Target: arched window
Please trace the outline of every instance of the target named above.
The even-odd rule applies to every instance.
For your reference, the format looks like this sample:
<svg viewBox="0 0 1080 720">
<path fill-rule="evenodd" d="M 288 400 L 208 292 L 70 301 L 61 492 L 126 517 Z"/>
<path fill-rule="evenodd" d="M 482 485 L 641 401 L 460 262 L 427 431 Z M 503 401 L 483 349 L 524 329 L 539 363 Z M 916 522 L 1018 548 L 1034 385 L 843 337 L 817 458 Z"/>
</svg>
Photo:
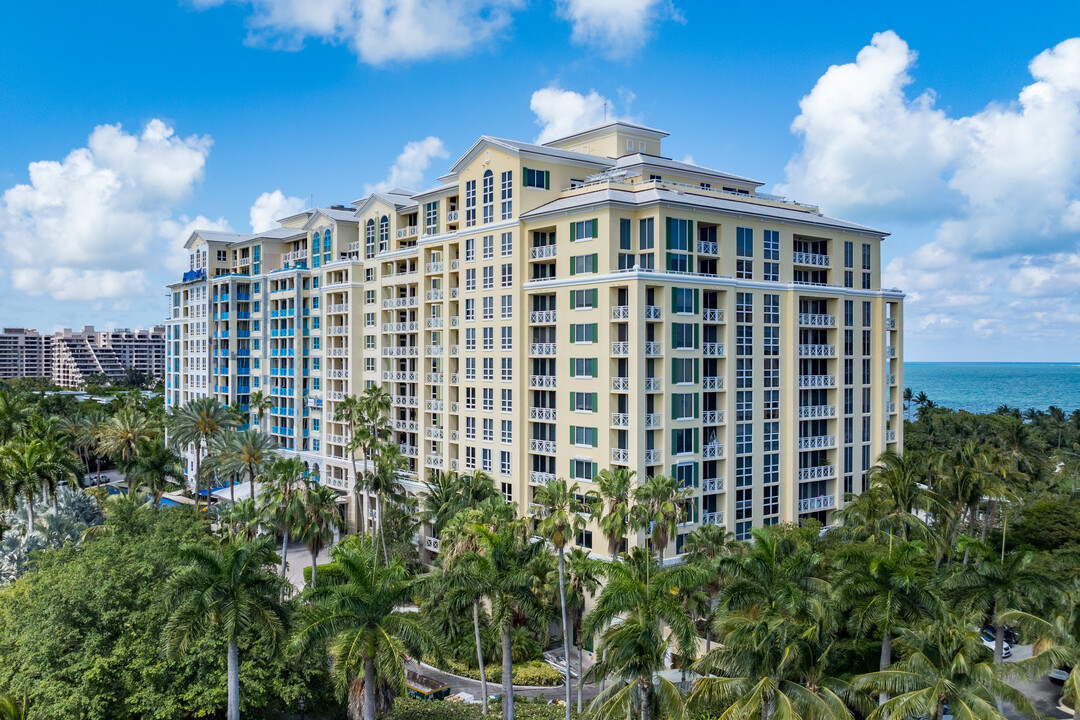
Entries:
<svg viewBox="0 0 1080 720">
<path fill-rule="evenodd" d="M 366 224 L 365 229 L 365 259 L 372 259 L 375 255 L 375 224 L 373 219 L 369 219 Z"/>
<path fill-rule="evenodd" d="M 493 172 L 489 169 L 483 174 L 482 192 L 483 222 L 488 223 L 492 222 L 494 217 L 494 185 Z"/>
<path fill-rule="evenodd" d="M 327 228 L 324 232 L 323 248 L 324 254 L 323 261 L 327 263 L 331 262 L 332 258 L 331 248 L 332 244 L 332 240 L 331 229 Z"/>
<path fill-rule="evenodd" d="M 319 251 L 320 243 L 320 236 L 318 231 L 315 231 L 312 236 L 309 255 L 311 262 L 311 266 L 316 268 L 319 267 L 320 259 Z"/>
<path fill-rule="evenodd" d="M 385 252 L 389 251 L 389 221 L 388 216 L 383 216 L 381 217 L 379 225 L 379 252 Z"/>
</svg>

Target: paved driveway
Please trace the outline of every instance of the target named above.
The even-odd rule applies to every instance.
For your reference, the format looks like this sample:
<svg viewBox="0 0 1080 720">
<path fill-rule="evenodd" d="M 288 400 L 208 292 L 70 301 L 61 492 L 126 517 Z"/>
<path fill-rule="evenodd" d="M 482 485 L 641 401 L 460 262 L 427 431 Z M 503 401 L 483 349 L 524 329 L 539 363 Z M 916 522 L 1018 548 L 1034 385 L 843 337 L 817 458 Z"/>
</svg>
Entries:
<svg viewBox="0 0 1080 720">
<path fill-rule="evenodd" d="M 1015 679 L 1010 683 L 1030 699 L 1042 717 L 1061 719 L 1074 717 L 1058 709 L 1062 686 L 1052 683 L 1045 675 L 1034 679 Z M 1006 662 L 1014 662 L 1030 658 L 1032 654 L 1032 645 L 1012 645 L 1012 657 Z M 1028 718 L 1006 702 L 1005 709 L 1005 715 L 1011 720 L 1028 720 Z"/>
</svg>

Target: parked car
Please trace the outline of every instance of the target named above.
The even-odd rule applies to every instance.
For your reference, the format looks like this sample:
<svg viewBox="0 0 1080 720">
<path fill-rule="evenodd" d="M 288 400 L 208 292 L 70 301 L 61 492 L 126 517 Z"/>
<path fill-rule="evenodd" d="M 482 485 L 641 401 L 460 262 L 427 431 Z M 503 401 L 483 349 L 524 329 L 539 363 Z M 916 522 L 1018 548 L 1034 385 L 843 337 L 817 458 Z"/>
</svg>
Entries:
<svg viewBox="0 0 1080 720">
<path fill-rule="evenodd" d="M 1059 685 L 1063 685 L 1071 672 L 1072 668 L 1070 667 L 1060 667 L 1051 670 L 1048 676 L 1051 681 L 1052 682 Z"/>
<path fill-rule="evenodd" d="M 994 633 L 984 629 L 980 634 L 980 639 L 985 646 L 993 652 L 995 647 L 996 637 Z M 1011 646 L 1008 641 L 1003 642 L 1002 654 L 1002 658 L 1007 658 L 1011 657 Z"/>
<path fill-rule="evenodd" d="M 1019 644 L 1019 639 L 1018 634 L 1013 627 L 1006 625 L 1004 626 L 1004 640 L 1011 644 Z M 993 625 L 986 625 L 983 632 L 988 632 L 992 635 L 996 635 L 996 627 Z"/>
</svg>

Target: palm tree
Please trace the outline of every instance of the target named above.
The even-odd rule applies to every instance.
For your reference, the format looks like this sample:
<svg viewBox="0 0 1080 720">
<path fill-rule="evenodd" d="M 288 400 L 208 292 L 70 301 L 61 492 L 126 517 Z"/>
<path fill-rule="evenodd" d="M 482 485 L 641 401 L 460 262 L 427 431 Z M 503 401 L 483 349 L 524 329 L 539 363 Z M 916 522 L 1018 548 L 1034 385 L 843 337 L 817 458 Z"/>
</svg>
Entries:
<svg viewBox="0 0 1080 720">
<path fill-rule="evenodd" d="M 249 480 L 250 497 L 254 499 L 256 495 L 255 486 L 255 479 L 263 465 L 276 457 L 277 443 L 272 437 L 254 429 L 227 432 L 226 451 L 231 460 L 230 465 L 246 472 Z"/>
<path fill-rule="evenodd" d="M 693 658 L 696 632 L 692 619 L 674 589 L 698 584 L 706 579 L 701 567 L 686 565 L 665 569 L 645 550 L 634 547 L 625 557 L 608 565 L 607 583 L 599 595 L 595 607 L 582 623 L 582 633 L 588 637 L 601 636 L 597 651 L 600 658 L 588 672 L 592 677 L 607 678 L 613 681 L 590 703 L 589 714 L 601 720 L 630 717 L 636 709 L 643 720 L 653 717 L 681 717 L 684 710 L 681 692 L 671 681 L 656 675 L 665 668 L 668 651 L 673 649 L 684 659 Z"/>
<path fill-rule="evenodd" d="M 79 430 L 79 442 L 85 446 L 88 454 L 92 453 L 95 459 L 96 481 L 97 486 L 101 484 L 101 460 L 102 452 L 99 447 L 100 438 L 105 429 L 105 425 L 109 418 L 101 407 L 96 407 L 84 415 L 80 421 Z"/>
<path fill-rule="evenodd" d="M 8 495 L 13 498 L 20 495 L 25 498 L 28 516 L 27 532 L 33 532 L 35 525 L 35 498 L 39 492 L 43 495 L 48 491 L 54 492 L 59 482 L 66 479 L 74 479 L 78 477 L 80 464 L 71 452 L 57 441 L 37 438 L 25 438 L 0 446 L 0 473 Z"/>
<path fill-rule="evenodd" d="M 892 644 L 896 628 L 902 625 L 911 626 L 942 611 L 941 602 L 923 586 L 914 564 L 926 552 L 922 544 L 904 542 L 891 549 L 886 556 L 857 545 L 843 550 L 837 555 L 836 564 L 839 572 L 836 582 L 841 607 L 849 611 L 849 623 L 857 637 L 876 632 L 882 638 L 879 670 L 885 670 L 892 662 Z M 882 695 L 881 703 L 888 698 Z"/>
<path fill-rule="evenodd" d="M 457 473 L 439 470 L 432 470 L 425 481 L 425 490 L 421 503 L 422 519 L 431 525 L 436 536 L 449 520 L 468 504 L 467 499 L 463 495 L 463 485 Z"/>
<path fill-rule="evenodd" d="M 463 532 L 455 535 L 453 544 L 448 543 L 441 546 L 443 566 L 430 576 L 432 593 L 453 612 L 471 610 L 473 619 L 474 640 L 481 685 L 482 715 L 488 715 L 488 690 L 481 632 L 481 604 L 487 595 L 488 579 L 481 574 L 480 565 L 470 553 L 476 553 L 476 532 Z"/>
<path fill-rule="evenodd" d="M 226 430 L 235 427 L 236 421 L 231 412 L 214 398 L 196 398 L 181 406 L 176 408 L 168 419 L 168 428 L 174 442 L 182 446 L 191 443 L 195 444 L 195 498 L 197 512 L 201 498 L 200 487 L 202 452 L 214 437 Z"/>
<path fill-rule="evenodd" d="M 21 432 L 30 415 L 31 408 L 21 396 L 0 389 L 0 444 L 8 442 Z"/>
<path fill-rule="evenodd" d="M 316 587 L 317 554 L 332 541 L 334 530 L 340 527 L 341 517 L 337 510 L 337 494 L 333 489 L 321 485 L 313 484 L 306 487 L 301 497 L 302 504 L 300 517 L 296 530 L 297 537 L 310 551 L 312 562 L 311 587 Z"/>
<path fill-rule="evenodd" d="M 182 459 L 177 452 L 165 444 L 164 439 L 158 438 L 151 442 L 143 441 L 127 472 L 128 490 L 141 486 L 147 487 L 152 494 L 154 504 L 158 505 L 167 488 L 179 486 L 183 483 L 184 472 Z"/>
<path fill-rule="evenodd" d="M 305 469 L 303 462 L 297 457 L 288 458 L 278 457 L 262 467 L 262 497 L 263 511 L 266 516 L 272 518 L 282 536 L 281 565 L 281 576 L 285 578 L 287 567 L 287 555 L 290 532 L 298 525 L 303 511 L 301 494 L 297 490 L 299 482 L 304 475 Z"/>
<path fill-rule="evenodd" d="M 170 617 L 163 630 L 167 651 L 175 656 L 184 654 L 192 644 L 211 632 L 223 634 L 228 644 L 227 659 L 228 720 L 240 720 L 239 659 L 239 639 L 242 633 L 254 632 L 267 648 L 276 648 L 285 637 L 288 620 L 286 609 L 280 602 L 283 580 L 267 569 L 275 557 L 271 537 L 265 536 L 251 541 L 234 537 L 186 546 L 181 555 L 190 563 L 172 579 L 168 587 Z"/>
<path fill-rule="evenodd" d="M 586 593 L 590 596 L 595 594 L 602 578 L 604 562 L 591 557 L 588 551 L 581 548 L 572 548 L 566 560 L 566 569 L 570 591 L 567 596 L 567 612 L 570 618 L 569 624 L 574 630 L 576 635 L 577 657 L 579 672 L 584 673 L 583 658 L 583 635 L 581 627 L 587 600 Z M 579 680 L 577 691 L 577 708 L 579 714 L 583 713 L 583 680 Z"/>
<path fill-rule="evenodd" d="M 402 491 L 398 476 L 405 463 L 397 445 L 392 443 L 375 445 L 379 451 L 374 462 L 374 469 L 367 473 L 366 485 L 375 494 L 377 514 L 377 523 L 384 556 L 387 563 L 390 561 L 387 549 L 383 516 L 384 507 L 387 497 L 399 497 Z"/>
<path fill-rule="evenodd" d="M 156 436 L 156 431 L 149 419 L 136 409 L 126 407 L 121 409 L 106 422 L 100 432 L 99 450 L 113 459 L 116 464 L 126 469 L 138 452 L 142 443 L 151 441 Z"/>
<path fill-rule="evenodd" d="M 586 510 L 585 504 L 579 500 L 580 490 L 577 482 L 568 487 L 565 480 L 559 479 L 535 490 L 535 502 L 542 508 L 542 514 L 537 526 L 538 533 L 551 543 L 558 556 L 559 590 L 562 621 L 563 645 L 565 672 L 566 720 L 570 720 L 572 689 L 572 678 L 570 670 L 570 637 L 568 629 L 565 578 L 565 547 L 586 527 L 583 515 Z"/>
<path fill-rule="evenodd" d="M 622 545 L 625 540 L 630 521 L 630 498 L 633 479 L 637 472 L 625 467 L 618 466 L 600 471 L 596 478 L 600 502 L 592 504 L 592 519 L 597 522 L 608 543 L 608 553 L 611 560 L 616 558 Z"/>
<path fill-rule="evenodd" d="M 28 697 L 24 694 L 21 700 L 17 700 L 13 695 L 0 695 L 0 720 L 29 720 L 30 716 L 30 709 Z"/>
<path fill-rule="evenodd" d="M 902 398 L 904 409 L 904 420 L 910 420 L 910 408 L 913 398 L 912 388 L 908 387 L 903 390 Z"/>
<path fill-rule="evenodd" d="M 905 657 L 884 670 L 857 677 L 852 684 L 858 689 L 887 694 L 892 696 L 868 716 L 868 720 L 906 720 L 914 716 L 942 720 L 945 708 L 949 707 L 954 717 L 963 717 L 972 720 L 1005 720 L 995 704 L 996 698 L 1004 698 L 1018 710 L 1031 717 L 1039 717 L 1036 709 L 1025 695 L 1003 681 L 997 667 L 982 659 L 986 653 L 977 631 L 970 629 L 976 618 L 946 613 L 936 621 L 917 630 L 901 629 L 902 641 L 911 649 Z"/>
<path fill-rule="evenodd" d="M 657 475 L 647 479 L 645 483 L 636 488 L 633 494 L 636 505 L 631 510 L 631 523 L 638 529 L 651 530 L 652 546 L 657 552 L 662 566 L 664 561 L 664 551 L 671 537 L 675 535 L 678 523 L 685 521 L 687 510 L 687 502 L 692 498 L 692 488 L 682 488 L 679 479 L 669 476 Z"/>
<path fill-rule="evenodd" d="M 260 390 L 256 390 L 249 395 L 249 411 L 255 413 L 256 415 L 258 429 L 262 430 L 262 422 L 267 412 L 271 409 L 273 405 L 271 397 Z"/>
<path fill-rule="evenodd" d="M 362 421 L 363 410 L 359 397 L 352 395 L 347 395 L 341 400 L 337 402 L 333 416 L 334 422 L 345 424 L 349 440 L 346 446 L 352 469 L 352 488 L 355 506 L 358 514 L 361 536 L 364 536 L 366 529 L 366 517 L 364 517 L 365 508 L 361 506 L 359 493 L 362 485 L 357 471 L 355 452 L 360 446 L 360 439 L 357 435 L 357 429 Z"/>
<path fill-rule="evenodd" d="M 1049 619 L 1027 612 L 1012 610 L 1002 613 L 999 619 L 1002 624 L 1018 625 L 1033 638 L 1033 657 L 1013 664 L 1028 669 L 1031 675 L 1042 675 L 1056 668 L 1069 668 L 1068 675 L 1064 683 L 1062 697 L 1066 704 L 1075 708 L 1080 698 L 1080 589 L 1075 586 L 1064 595 L 1064 599 Z"/>
<path fill-rule="evenodd" d="M 334 562 L 340 569 L 345 581 L 307 591 L 314 607 L 301 616 L 290 650 L 297 654 L 328 642 L 332 671 L 340 689 L 348 695 L 349 719 L 375 720 L 377 688 L 384 683 L 395 690 L 401 690 L 405 679 L 404 663 L 408 654 L 439 653 L 438 643 L 415 612 L 401 612 L 399 608 L 412 602 L 414 586 L 400 560 L 396 559 L 384 568 L 378 565 L 373 542 L 339 547 L 334 550 Z M 357 712 L 362 700 L 363 714 Z"/>
<path fill-rule="evenodd" d="M 230 534 L 250 540 L 259 535 L 262 529 L 265 516 L 254 499 L 247 498 L 231 504 L 222 512 L 220 523 L 222 527 L 227 527 Z"/>
<path fill-rule="evenodd" d="M 478 550 L 467 555 L 467 562 L 476 563 L 477 577 L 485 580 L 483 590 L 490 603 L 492 618 L 500 632 L 502 656 L 502 715 L 504 720 L 514 720 L 514 699 L 512 675 L 512 628 L 515 620 L 543 617 L 545 613 L 544 605 L 534 591 L 532 576 L 528 569 L 536 557 L 544 552 L 543 544 L 531 542 L 529 527 L 524 521 L 513 521 L 493 530 L 480 525 L 475 526 Z"/>
</svg>

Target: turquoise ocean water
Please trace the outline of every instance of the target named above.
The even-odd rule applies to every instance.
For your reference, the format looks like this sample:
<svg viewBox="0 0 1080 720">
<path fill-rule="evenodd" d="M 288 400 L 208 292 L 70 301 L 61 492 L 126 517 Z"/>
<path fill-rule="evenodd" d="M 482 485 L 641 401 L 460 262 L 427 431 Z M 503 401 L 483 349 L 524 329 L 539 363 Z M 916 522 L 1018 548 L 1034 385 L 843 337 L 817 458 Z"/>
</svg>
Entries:
<svg viewBox="0 0 1080 720">
<path fill-rule="evenodd" d="M 911 388 L 914 394 L 924 392 L 938 405 L 975 412 L 992 412 L 1002 404 L 1023 409 L 1033 407 L 1044 411 L 1051 404 L 1062 408 L 1068 413 L 1080 407 L 1080 363 L 950 363 L 906 362 L 904 366 L 904 386 Z"/>
</svg>

